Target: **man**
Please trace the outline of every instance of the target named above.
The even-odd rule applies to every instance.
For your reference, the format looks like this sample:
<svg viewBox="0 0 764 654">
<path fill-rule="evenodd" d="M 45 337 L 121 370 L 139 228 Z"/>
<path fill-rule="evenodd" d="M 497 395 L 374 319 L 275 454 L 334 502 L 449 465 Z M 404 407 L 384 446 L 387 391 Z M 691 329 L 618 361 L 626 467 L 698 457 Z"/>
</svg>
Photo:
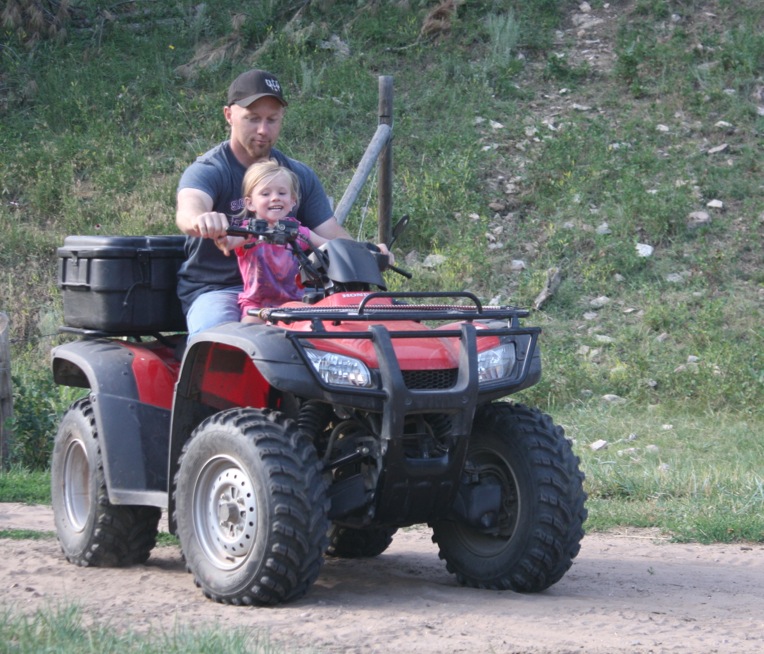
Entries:
<svg viewBox="0 0 764 654">
<path fill-rule="evenodd" d="M 235 257 L 225 255 L 214 242 L 225 237 L 230 217 L 238 214 L 243 207 L 242 182 L 246 170 L 251 164 L 272 159 L 293 171 L 299 179 L 301 199 L 296 216 L 297 220 L 325 239 L 352 238 L 335 218 L 328 198 L 315 172 L 303 163 L 287 157 L 274 147 L 280 132 L 287 103 L 283 96 L 282 87 L 274 75 L 262 70 L 250 70 L 237 77 L 228 89 L 228 101 L 222 112 L 230 127 L 230 138 L 202 155 L 185 170 L 178 185 L 176 223 L 181 231 L 187 235 L 186 252 L 187 258 L 179 271 L 178 292 L 186 315 L 189 334 L 226 322 L 240 320 L 237 298 L 242 289 L 242 282 Z"/>
</svg>

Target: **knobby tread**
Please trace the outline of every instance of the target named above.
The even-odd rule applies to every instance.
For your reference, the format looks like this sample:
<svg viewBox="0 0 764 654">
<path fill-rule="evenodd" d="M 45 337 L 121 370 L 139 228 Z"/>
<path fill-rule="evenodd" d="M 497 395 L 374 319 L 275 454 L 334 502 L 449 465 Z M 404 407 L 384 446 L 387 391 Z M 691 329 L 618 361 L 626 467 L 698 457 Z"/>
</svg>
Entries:
<svg viewBox="0 0 764 654">
<path fill-rule="evenodd" d="M 176 520 L 183 520 L 176 511 L 179 505 L 178 484 L 186 457 L 195 437 L 215 428 L 245 440 L 262 463 L 272 507 L 266 538 L 266 552 L 248 588 L 231 593 L 215 593 L 194 574 L 196 584 L 208 598 L 221 603 L 269 605 L 292 601 L 304 595 L 318 576 L 327 542 L 329 500 L 326 494 L 326 483 L 313 445 L 292 420 L 277 411 L 241 408 L 217 413 L 201 423 L 184 447 L 175 481 Z"/>
<path fill-rule="evenodd" d="M 144 563 L 155 546 L 161 510 L 157 507 L 114 505 L 109 501 L 103 466 L 100 437 L 97 430 L 94 412 L 90 399 L 86 397 L 78 400 L 71 405 L 62 423 L 67 419 L 76 419 L 78 413 L 89 431 L 84 437 L 89 439 L 94 453 L 93 469 L 89 471 L 96 495 L 91 508 L 91 520 L 82 536 L 83 542 L 75 548 L 67 545 L 67 535 L 59 533 L 59 543 L 63 553 L 69 562 L 84 567 L 121 567 Z M 60 510 L 60 498 L 54 498 L 54 507 Z M 53 493 L 60 493 L 62 489 L 52 488 Z M 59 433 L 56 439 L 63 438 L 67 435 Z"/>
<path fill-rule="evenodd" d="M 395 527 L 370 527 L 362 529 L 357 529 L 336 525 L 332 525 L 329 532 L 329 545 L 326 552 L 328 556 L 339 558 L 370 558 L 382 554 L 390 545 L 397 530 Z"/>
<path fill-rule="evenodd" d="M 508 542 L 515 541 L 513 554 L 498 553 L 495 561 L 475 560 L 461 551 L 453 523 L 441 522 L 433 525 L 433 541 L 439 545 L 439 556 L 461 584 L 487 589 L 535 592 L 548 588 L 562 578 L 579 552 L 587 512 L 585 508 L 586 495 L 583 489 L 584 476 L 579 467 L 579 458 L 575 456 L 562 428 L 554 424 L 550 416 L 520 404 L 495 403 L 482 408 L 476 418 L 473 437 L 478 448 L 484 435 L 489 434 L 487 442 L 497 442 L 499 448 L 506 447 L 506 453 L 521 453 L 524 460 L 513 465 L 527 466 L 532 480 L 532 488 L 520 489 L 520 493 L 533 494 L 534 510 L 522 533 L 513 533 Z M 460 531 L 463 538 L 469 538 L 469 528 Z M 503 565 L 503 570 L 488 572 Z M 503 563 L 497 559 L 504 557 Z"/>
</svg>

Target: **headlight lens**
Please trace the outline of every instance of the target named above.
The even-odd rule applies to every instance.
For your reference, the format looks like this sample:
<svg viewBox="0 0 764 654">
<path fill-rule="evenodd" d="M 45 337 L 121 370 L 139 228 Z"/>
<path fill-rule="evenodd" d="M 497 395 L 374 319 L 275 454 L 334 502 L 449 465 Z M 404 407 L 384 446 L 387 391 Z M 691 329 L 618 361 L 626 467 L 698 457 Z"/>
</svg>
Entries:
<svg viewBox="0 0 764 654">
<path fill-rule="evenodd" d="M 343 355 L 311 349 L 306 350 L 309 359 L 314 368 L 323 381 L 327 384 L 368 388 L 372 386 L 372 381 L 370 371 L 362 361 Z"/>
<path fill-rule="evenodd" d="M 515 344 L 504 344 L 499 346 L 485 351 L 478 354 L 478 368 L 479 382 L 484 382 L 501 379 L 511 374 L 516 361 Z"/>
</svg>

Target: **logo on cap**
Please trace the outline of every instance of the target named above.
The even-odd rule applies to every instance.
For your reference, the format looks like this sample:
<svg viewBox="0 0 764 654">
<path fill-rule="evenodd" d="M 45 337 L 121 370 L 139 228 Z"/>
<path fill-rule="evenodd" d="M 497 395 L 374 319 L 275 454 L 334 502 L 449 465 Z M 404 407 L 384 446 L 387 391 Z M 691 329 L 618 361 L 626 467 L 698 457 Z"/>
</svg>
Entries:
<svg viewBox="0 0 764 654">
<path fill-rule="evenodd" d="M 231 84 L 228 91 L 228 105 L 236 104 L 244 108 L 264 96 L 273 96 L 286 107 L 287 103 L 283 97 L 281 85 L 275 77 L 266 71 L 255 69 L 241 74 Z"/>
</svg>

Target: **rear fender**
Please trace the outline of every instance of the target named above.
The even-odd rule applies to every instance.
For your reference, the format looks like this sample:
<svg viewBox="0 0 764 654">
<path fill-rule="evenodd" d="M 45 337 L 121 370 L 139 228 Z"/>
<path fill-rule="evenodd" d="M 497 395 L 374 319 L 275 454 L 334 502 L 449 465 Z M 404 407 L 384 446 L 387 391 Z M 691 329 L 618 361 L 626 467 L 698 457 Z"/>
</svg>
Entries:
<svg viewBox="0 0 764 654">
<path fill-rule="evenodd" d="M 57 346 L 52 352 L 53 377 L 57 384 L 89 389 L 102 456 L 110 503 L 116 504 L 167 506 L 167 461 L 170 419 L 168 400 L 172 394 L 175 373 L 167 363 L 167 353 L 138 344 L 106 339 L 88 339 Z M 150 374 L 150 379 L 137 379 L 139 374 Z"/>
</svg>

